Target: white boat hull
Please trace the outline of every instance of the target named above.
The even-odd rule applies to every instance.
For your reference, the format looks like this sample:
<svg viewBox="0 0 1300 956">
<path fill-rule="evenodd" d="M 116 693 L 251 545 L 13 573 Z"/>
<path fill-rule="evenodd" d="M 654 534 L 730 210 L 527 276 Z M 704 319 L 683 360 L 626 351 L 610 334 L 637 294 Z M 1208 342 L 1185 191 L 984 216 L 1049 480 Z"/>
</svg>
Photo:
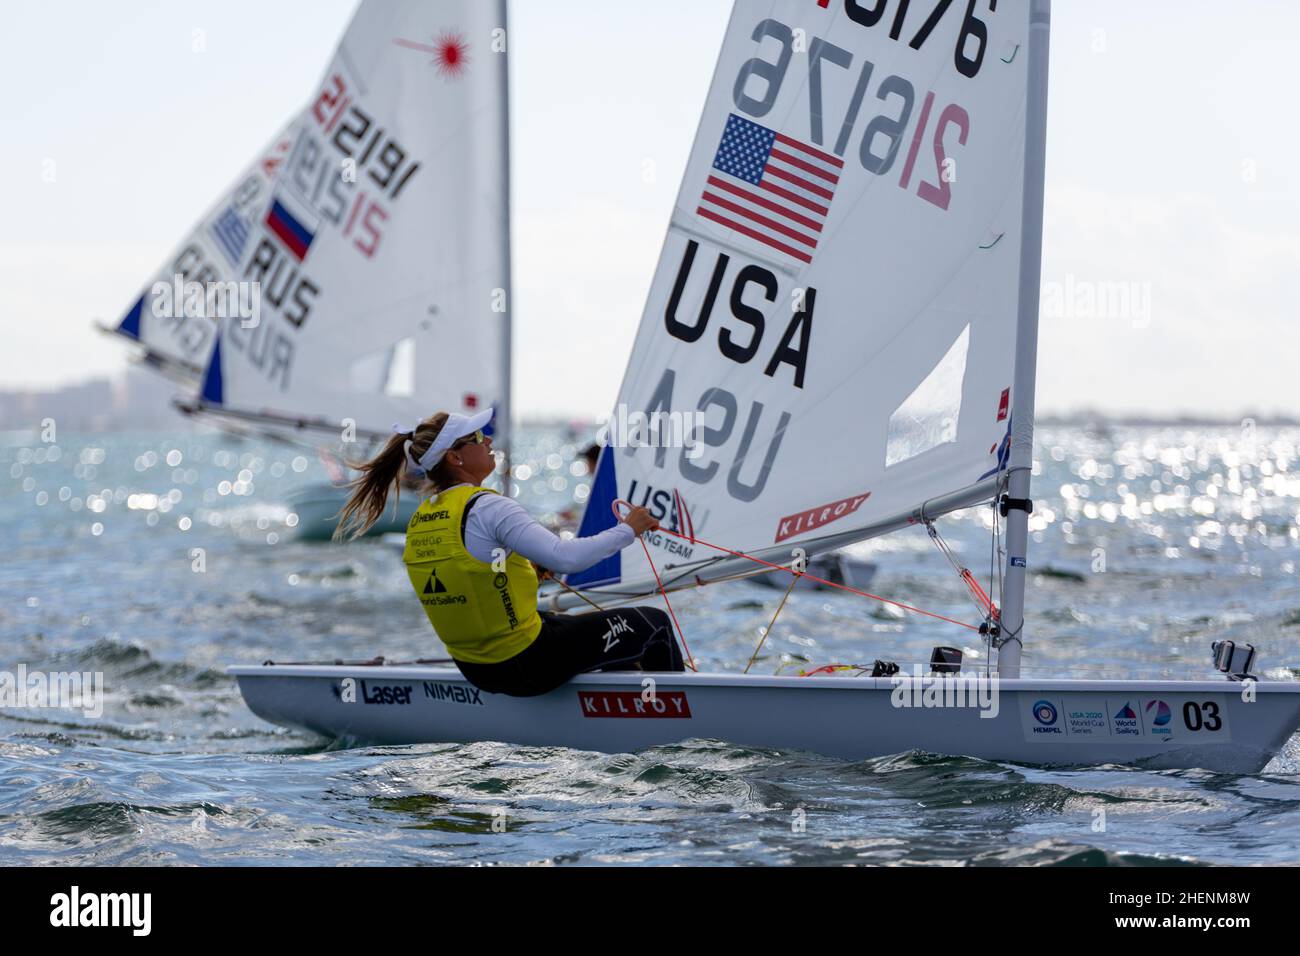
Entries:
<svg viewBox="0 0 1300 956">
<path fill-rule="evenodd" d="M 1246 773 L 1259 772 L 1300 726 L 1300 683 L 1262 682 L 1255 685 L 1256 701 L 1243 701 L 1240 684 L 1223 681 L 1140 681 L 1008 680 L 999 682 L 993 706 L 928 706 L 915 684 L 904 695 L 889 678 L 817 677 L 765 677 L 722 674 L 648 674 L 639 672 L 582 675 L 546 696 L 515 698 L 478 691 L 456 669 L 428 666 L 273 665 L 230 667 L 251 710 L 272 723 L 354 743 L 398 744 L 492 740 L 527 745 L 559 745 L 584 750 L 623 753 L 698 737 L 751 746 L 807 750 L 847 759 L 861 759 L 915 750 L 1029 764 L 1067 765 L 1128 764 Z M 653 678 L 654 700 L 648 701 L 644 679 Z"/>
</svg>

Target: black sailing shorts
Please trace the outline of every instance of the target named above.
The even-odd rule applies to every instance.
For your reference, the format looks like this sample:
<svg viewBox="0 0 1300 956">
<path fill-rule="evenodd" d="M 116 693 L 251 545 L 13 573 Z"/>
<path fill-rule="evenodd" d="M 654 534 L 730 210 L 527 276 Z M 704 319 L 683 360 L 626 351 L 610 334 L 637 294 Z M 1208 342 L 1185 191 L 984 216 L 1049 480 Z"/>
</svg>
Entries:
<svg viewBox="0 0 1300 956">
<path fill-rule="evenodd" d="M 668 614 L 654 607 L 631 607 L 624 609 L 569 615 L 541 612 L 542 628 L 535 640 L 520 653 L 502 662 L 487 664 L 456 661 L 460 671 L 471 683 L 484 691 L 522 697 L 544 694 L 560 686 L 578 674 L 596 671 L 628 671 L 633 670 L 679 672 L 684 670 L 683 660 Z"/>
</svg>

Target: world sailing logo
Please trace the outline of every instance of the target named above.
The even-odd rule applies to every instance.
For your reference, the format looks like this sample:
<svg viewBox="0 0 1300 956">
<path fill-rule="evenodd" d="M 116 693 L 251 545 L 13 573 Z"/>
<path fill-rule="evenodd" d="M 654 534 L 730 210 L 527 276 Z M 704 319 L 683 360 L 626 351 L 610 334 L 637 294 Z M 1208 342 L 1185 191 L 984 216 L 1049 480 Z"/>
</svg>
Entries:
<svg viewBox="0 0 1300 956">
<path fill-rule="evenodd" d="M 1129 701 L 1124 701 L 1123 705 L 1113 712 L 1111 719 L 1111 733 L 1116 736 L 1141 736 L 1142 733 L 1137 714 L 1132 707 Z"/>
</svg>

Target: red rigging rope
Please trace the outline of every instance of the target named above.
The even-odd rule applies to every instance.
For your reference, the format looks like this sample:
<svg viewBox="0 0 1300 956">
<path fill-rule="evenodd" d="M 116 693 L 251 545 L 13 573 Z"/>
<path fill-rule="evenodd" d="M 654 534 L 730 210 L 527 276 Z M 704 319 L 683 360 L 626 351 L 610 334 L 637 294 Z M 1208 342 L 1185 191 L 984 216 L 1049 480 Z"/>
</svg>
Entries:
<svg viewBox="0 0 1300 956">
<path fill-rule="evenodd" d="M 847 585 L 827 580 L 805 572 L 802 577 L 826 586 L 843 590 L 886 604 L 979 632 L 979 626 L 962 621 L 896 601 Z M 696 536 L 685 534 L 660 526 L 658 530 L 694 544 L 700 544 L 765 566 L 770 569 L 792 571 L 785 565 L 769 562 L 757 557 L 706 541 Z M 666 604 L 668 598 L 643 538 L 642 544 Z M 630 503 L 617 498 L 612 504 L 615 515 L 621 520 L 623 516 L 619 509 L 620 504 L 633 507 Z"/>
<path fill-rule="evenodd" d="M 995 621 L 1000 617 L 1000 612 L 996 605 L 969 570 L 963 567 L 961 571 L 961 575 L 977 604 L 987 616 Z"/>
<path fill-rule="evenodd" d="M 663 597 L 683 648 L 686 654 L 687 662 L 692 671 L 698 672 L 698 668 L 690 651 L 679 623 L 676 618 L 667 595 L 667 592 L 659 576 L 644 537 L 638 536 L 660 591 Z M 621 521 L 623 516 L 619 509 L 619 505 L 627 505 L 630 510 L 633 506 L 629 503 L 621 499 L 615 499 L 611 506 L 616 518 Z"/>
<path fill-rule="evenodd" d="M 942 554 L 946 557 L 966 586 L 979 611 L 988 619 L 995 622 L 999 619 L 1000 613 L 996 605 L 971 572 L 957 560 L 947 543 L 939 534 L 933 523 L 927 519 L 925 523 L 930 537 Z"/>
</svg>

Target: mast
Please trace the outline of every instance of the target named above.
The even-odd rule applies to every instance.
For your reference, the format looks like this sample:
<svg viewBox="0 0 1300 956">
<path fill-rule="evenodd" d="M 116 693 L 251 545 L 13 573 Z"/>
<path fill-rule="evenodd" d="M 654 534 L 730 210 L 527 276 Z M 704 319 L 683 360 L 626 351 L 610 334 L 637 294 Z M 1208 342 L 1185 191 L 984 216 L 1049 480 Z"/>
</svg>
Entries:
<svg viewBox="0 0 1300 956">
<path fill-rule="evenodd" d="M 1050 20 L 1050 0 L 1032 0 L 1030 20 L 1019 292 L 1012 410 L 1012 431 L 1008 473 L 1008 496 L 1013 504 L 1007 511 L 1007 560 L 1003 608 L 1001 612 L 1003 644 L 998 651 L 998 673 L 1001 678 L 1018 679 L 1024 635 L 1024 616 L 1029 513 L 1027 507 L 1016 505 L 1029 499 L 1033 456 L 1033 433 L 1041 268 Z"/>
<path fill-rule="evenodd" d="M 502 440 L 497 444 L 503 455 L 504 471 L 502 478 L 502 494 L 511 498 L 512 384 L 511 380 L 512 362 L 513 293 L 512 280 L 511 240 L 512 236 L 511 195 L 509 53 L 513 41 L 507 26 L 507 0 L 499 0 L 500 21 L 506 46 L 501 55 L 502 89 L 505 105 L 501 112 L 502 142 L 505 153 L 501 189 L 505 227 L 503 231 L 505 274 L 505 312 L 503 318 L 503 337 L 501 353 L 501 406 L 497 417 L 498 433 Z"/>
</svg>

